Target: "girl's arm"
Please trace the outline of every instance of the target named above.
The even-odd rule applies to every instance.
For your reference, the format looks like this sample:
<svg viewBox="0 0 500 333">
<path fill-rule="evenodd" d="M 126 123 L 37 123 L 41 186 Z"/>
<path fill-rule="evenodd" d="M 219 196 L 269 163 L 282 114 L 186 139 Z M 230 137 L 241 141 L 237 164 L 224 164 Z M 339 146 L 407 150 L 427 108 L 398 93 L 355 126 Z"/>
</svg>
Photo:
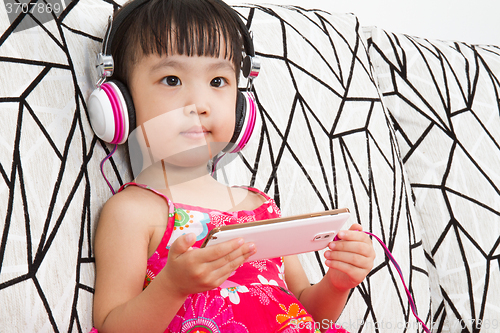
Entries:
<svg viewBox="0 0 500 333">
<path fill-rule="evenodd" d="M 159 227 L 168 214 L 168 207 L 162 199 L 140 192 L 134 188 L 130 188 L 111 197 L 102 210 L 96 232 L 95 245 L 96 269 L 96 282 L 94 298 L 94 325 L 100 333 L 123 331 L 121 332 L 148 330 L 152 332 L 163 332 L 179 307 L 183 304 L 184 299 L 166 288 L 162 288 L 161 283 L 153 283 L 142 293 L 142 289 L 145 276 L 151 230 L 148 220 L 154 221 L 152 214 L 156 215 Z M 134 199 L 130 192 L 137 195 Z"/>
<path fill-rule="evenodd" d="M 192 234 L 182 236 L 173 243 L 169 253 L 169 258 L 165 267 L 143 292 L 142 290 L 146 271 L 150 238 L 155 227 L 159 225 L 164 231 L 168 214 L 168 206 L 161 198 L 143 193 L 130 195 L 134 188 L 119 193 L 108 201 L 102 211 L 95 237 L 96 279 L 94 302 L 94 325 L 100 333 L 118 332 L 122 333 L 131 332 L 164 332 L 189 294 L 211 289 L 222 283 L 253 251 L 248 245 L 242 246 L 238 240 L 221 244 L 213 249 L 192 249 L 195 240 Z"/>
<path fill-rule="evenodd" d="M 345 305 L 350 289 L 361 283 L 372 268 L 375 254 L 371 240 L 365 233 L 359 232 L 363 228 L 359 225 L 354 223 L 348 231 L 342 231 L 339 235 L 340 241 L 330 242 L 328 251 L 325 251 L 326 265 L 329 269 L 327 273 L 319 283 L 311 286 L 297 257 L 293 256 L 285 258 L 285 278 L 289 288 L 313 317 L 316 322 L 334 324 L 340 315 Z M 326 325 L 321 325 L 321 329 L 327 329 Z"/>
</svg>

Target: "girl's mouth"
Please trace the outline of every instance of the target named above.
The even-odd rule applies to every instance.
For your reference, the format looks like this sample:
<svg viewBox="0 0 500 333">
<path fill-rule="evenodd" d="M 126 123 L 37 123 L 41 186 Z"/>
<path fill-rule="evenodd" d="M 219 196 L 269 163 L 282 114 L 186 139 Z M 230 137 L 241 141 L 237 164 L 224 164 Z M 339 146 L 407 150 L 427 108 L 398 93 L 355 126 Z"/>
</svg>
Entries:
<svg viewBox="0 0 500 333">
<path fill-rule="evenodd" d="M 203 126 L 194 126 L 185 131 L 181 132 L 181 134 L 187 137 L 194 138 L 203 138 L 209 134 L 210 132 Z"/>
</svg>

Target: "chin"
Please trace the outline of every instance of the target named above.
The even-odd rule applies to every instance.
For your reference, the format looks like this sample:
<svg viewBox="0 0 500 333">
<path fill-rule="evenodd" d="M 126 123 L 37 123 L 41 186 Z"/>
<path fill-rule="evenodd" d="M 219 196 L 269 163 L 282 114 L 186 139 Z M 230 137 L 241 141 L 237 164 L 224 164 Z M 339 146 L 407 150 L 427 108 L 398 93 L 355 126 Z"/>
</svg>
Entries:
<svg viewBox="0 0 500 333">
<path fill-rule="evenodd" d="M 228 143 L 218 142 L 211 142 L 210 145 L 204 145 L 191 148 L 175 154 L 168 157 L 163 158 L 164 161 L 169 164 L 174 166 L 191 168 L 193 167 L 206 166 L 211 159 L 212 159 L 226 147 Z"/>
</svg>

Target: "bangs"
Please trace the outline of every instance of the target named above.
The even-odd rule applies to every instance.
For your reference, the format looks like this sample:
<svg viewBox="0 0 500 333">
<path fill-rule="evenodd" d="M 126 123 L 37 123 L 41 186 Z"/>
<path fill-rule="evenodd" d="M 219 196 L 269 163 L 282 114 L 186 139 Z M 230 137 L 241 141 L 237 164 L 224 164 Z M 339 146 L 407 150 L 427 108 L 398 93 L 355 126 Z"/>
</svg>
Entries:
<svg viewBox="0 0 500 333">
<path fill-rule="evenodd" d="M 132 12 L 122 23 L 113 39 L 111 48 L 118 72 L 117 79 L 124 81 L 128 84 L 128 77 L 132 66 L 143 56 L 154 54 L 161 56 L 175 54 L 193 56 L 223 57 L 233 62 L 238 78 L 241 65 L 243 42 L 240 32 L 240 26 L 231 10 L 216 1 L 186 0 L 150 0 Z"/>
</svg>

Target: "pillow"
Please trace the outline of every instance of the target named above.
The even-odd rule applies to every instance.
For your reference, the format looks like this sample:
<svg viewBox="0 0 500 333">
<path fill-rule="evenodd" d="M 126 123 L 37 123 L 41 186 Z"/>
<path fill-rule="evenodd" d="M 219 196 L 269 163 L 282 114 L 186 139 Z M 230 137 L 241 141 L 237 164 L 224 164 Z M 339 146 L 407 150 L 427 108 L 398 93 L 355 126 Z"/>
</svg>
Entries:
<svg viewBox="0 0 500 333">
<path fill-rule="evenodd" d="M 30 20 L 23 28 L 16 28 L 22 16 L 9 23 L 7 15 L 0 15 L 0 112 L 2 127 L 0 139 L 0 218 L 3 222 L 0 249 L 0 298 L 2 302 L 0 321 L 8 331 L 89 331 L 92 325 L 92 298 L 94 279 L 92 239 L 99 210 L 111 194 L 99 171 L 99 163 L 112 149 L 96 138 L 90 129 L 85 103 L 95 83 L 94 55 L 100 50 L 108 15 L 113 11 L 113 4 L 98 0 L 82 0 L 69 3 L 56 20 L 50 20 L 41 26 L 28 15 L 22 19 Z M 407 284 L 415 297 L 419 314 L 425 320 L 430 314 L 429 283 L 421 243 L 419 220 L 414 213 L 393 130 L 380 101 L 356 18 L 347 14 L 332 15 L 322 11 L 308 11 L 297 7 L 261 6 L 238 6 L 238 10 L 254 31 L 256 49 L 262 59 L 262 73 L 255 83 L 256 96 L 260 109 L 260 120 L 250 146 L 233 161 L 218 171 L 219 180 L 255 186 L 273 195 L 285 215 L 347 206 L 352 212 L 351 222 L 360 223 L 383 239 L 399 261 Z M 351 293 L 347 306 L 338 323 L 353 332 L 370 332 L 385 325 L 397 330 L 409 320 L 410 332 L 417 332 L 399 278 L 378 244 L 374 244 L 377 254 L 375 266 L 367 279 Z M 131 178 L 125 150 L 121 148 L 103 168 L 114 189 Z M 320 253 L 304 255 L 301 260 L 313 284 L 321 278 L 324 269 Z"/>
<path fill-rule="evenodd" d="M 496 331 L 500 314 L 498 303 L 500 296 L 500 273 L 498 267 L 498 245 L 500 241 L 500 177 L 497 169 L 500 163 L 500 47 L 473 45 L 459 42 L 430 40 L 373 29 L 369 52 L 386 107 L 391 115 L 403 161 L 408 174 L 423 229 L 424 248 L 430 269 L 432 285 L 433 320 L 441 333 L 447 329 L 475 331 L 482 328 L 489 332 Z"/>
<path fill-rule="evenodd" d="M 426 265 L 422 248 L 419 221 L 414 211 L 409 188 L 395 141 L 395 134 L 383 107 L 370 67 L 365 46 L 356 17 L 351 14 L 331 14 L 318 10 L 307 10 L 297 7 L 257 6 L 236 6 L 253 33 L 255 48 L 262 61 L 262 70 L 254 85 L 260 112 L 259 121 L 249 144 L 236 160 L 228 156 L 228 162 L 217 173 L 218 178 L 230 184 L 249 184 L 265 191 L 275 198 L 285 216 L 335 208 L 349 207 L 352 215 L 348 224 L 360 223 L 365 230 L 370 230 L 386 242 L 403 268 L 403 274 L 417 303 L 418 312 L 424 321 L 429 318 L 430 310 L 429 284 Z M 390 265 L 380 245 L 374 241 L 377 256 L 374 269 L 365 281 L 352 291 L 346 307 L 338 322 L 351 332 L 372 332 L 378 327 L 398 331 L 417 332 L 418 326 L 411 314 L 403 287 L 394 267 Z M 318 283 L 325 271 L 322 253 L 313 253 L 299 256 L 311 282 Z"/>
<path fill-rule="evenodd" d="M 0 332 L 87 332 L 91 329 L 94 279 L 94 262 L 92 250 L 92 232 L 101 207 L 111 194 L 99 171 L 99 163 L 111 149 L 97 140 L 89 126 L 85 103 L 96 77 L 94 66 L 96 52 L 99 48 L 105 23 L 114 6 L 105 1 L 72 1 L 64 11 L 59 11 L 59 22 L 52 19 L 41 26 L 32 19 L 35 15 L 22 16 L 9 22 L 5 6 L 0 6 L 0 160 L 0 228 L 2 235 L 0 243 Z M 123 180 L 130 178 L 124 154 L 117 154 L 104 169 L 116 189 Z"/>
</svg>

